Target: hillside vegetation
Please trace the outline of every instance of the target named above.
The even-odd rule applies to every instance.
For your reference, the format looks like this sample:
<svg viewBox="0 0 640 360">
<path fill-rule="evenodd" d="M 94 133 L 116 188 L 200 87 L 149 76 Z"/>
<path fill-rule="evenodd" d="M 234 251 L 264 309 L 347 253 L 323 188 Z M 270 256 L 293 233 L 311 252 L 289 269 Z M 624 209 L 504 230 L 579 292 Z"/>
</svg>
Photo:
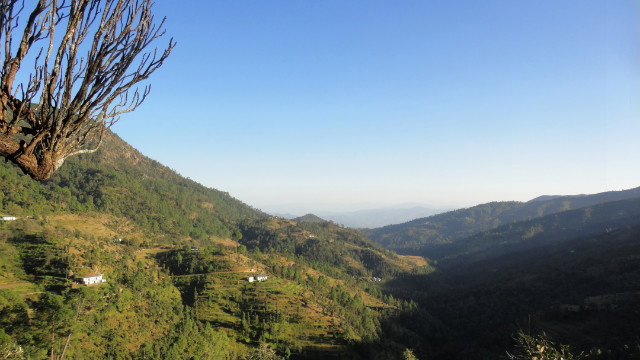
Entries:
<svg viewBox="0 0 640 360">
<path fill-rule="evenodd" d="M 486 241 L 481 251 L 473 251 L 446 262 L 438 271 L 425 275 L 413 275 L 397 278 L 386 284 L 395 297 L 411 298 L 419 304 L 418 311 L 400 313 L 391 320 L 387 338 L 404 338 L 406 346 L 414 349 L 419 358 L 436 359 L 479 359 L 502 358 L 513 345 L 512 337 L 521 332 L 532 335 L 543 334 L 557 344 L 569 344 L 573 354 L 586 353 L 590 359 L 637 359 L 640 355 L 637 325 L 640 321 L 637 310 L 640 303 L 640 226 L 619 223 L 619 227 L 601 223 L 604 227 L 597 231 L 585 231 L 582 236 L 570 231 L 561 237 L 550 228 L 548 241 L 541 241 L 547 233 L 544 229 L 534 238 L 524 239 L 519 247 L 512 247 L 507 252 L 503 247 L 493 248 L 496 238 L 491 234 L 473 236 L 473 248 Z M 498 236 L 501 240 L 507 237 L 507 232 Z M 510 239 L 522 239 L 517 235 Z"/>
<path fill-rule="evenodd" d="M 282 359 L 401 359 L 413 354 L 421 359 L 497 359 L 522 350 L 523 343 L 554 352 L 556 347 L 596 359 L 637 359 L 640 355 L 637 329 L 640 300 L 640 197 L 637 190 L 572 197 L 542 197 L 527 203 L 494 202 L 377 230 L 377 244 L 362 234 L 311 214 L 292 220 L 269 216 L 219 191 L 206 188 L 141 155 L 111 132 L 99 152 L 70 159 L 50 181 L 38 184 L 8 163 L 0 163 L 0 214 L 18 218 L 0 222 L 0 358 L 15 359 Z M 76 278 L 102 273 L 106 282 L 88 286 L 78 284 Z M 399 255 L 381 245 L 405 250 L 414 255 Z"/>
<path fill-rule="evenodd" d="M 271 355 L 295 358 L 368 358 L 358 345 L 380 341 L 381 319 L 409 305 L 385 294 L 380 283 L 371 281 L 371 276 L 386 277 L 402 273 L 431 271 L 427 263 L 396 256 L 354 231 L 320 220 L 312 223 L 273 218 L 217 190 L 206 188 L 141 155 L 111 132 L 98 152 L 71 158 L 49 182 L 37 183 L 6 162 L 0 165 L 0 214 L 16 216 L 19 220 L 0 222 L 0 349 L 2 357 L 87 359 L 96 358 L 190 359 L 194 358 L 237 359 Z M 73 279 L 91 274 L 104 274 L 106 283 L 81 287 Z M 403 349 L 398 343 L 380 358 L 399 358 Z M 267 281 L 249 283 L 248 278 L 260 274 L 267 275 Z"/>
<path fill-rule="evenodd" d="M 241 219 L 266 217 L 266 215 L 233 198 L 229 194 L 205 187 L 181 176 L 164 166 L 144 156 L 109 131 L 102 146 L 96 153 L 70 158 L 51 180 L 41 183 L 32 181 L 19 170 L 7 163 L 0 165 L 0 202 L 4 213 L 20 216 L 43 216 L 51 214 L 70 213 L 80 214 L 93 211 L 113 215 L 131 222 L 147 233 L 162 237 L 167 241 L 189 237 L 195 241 L 215 237 L 229 237 L 234 228 L 233 224 Z"/>
<path fill-rule="evenodd" d="M 608 202 L 573 210 L 569 210 L 545 216 L 531 220 L 515 222 L 450 243 L 430 246 L 424 248 L 424 254 L 439 261 L 441 266 L 455 262 L 465 262 L 478 261 L 488 258 L 493 258 L 525 250 L 541 248 L 569 239 L 597 235 L 640 225 L 640 198 Z"/>
</svg>

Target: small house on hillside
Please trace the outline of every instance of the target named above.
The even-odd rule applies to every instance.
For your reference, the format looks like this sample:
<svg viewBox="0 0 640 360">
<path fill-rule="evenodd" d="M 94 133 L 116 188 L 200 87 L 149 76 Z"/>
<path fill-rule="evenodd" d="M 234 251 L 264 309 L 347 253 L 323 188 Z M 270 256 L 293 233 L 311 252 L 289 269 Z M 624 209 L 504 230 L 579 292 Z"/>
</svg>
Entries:
<svg viewBox="0 0 640 360">
<path fill-rule="evenodd" d="M 5 221 L 13 221 L 17 220 L 17 217 L 13 216 L 2 216 L 1 218 L 0 216 L 0 220 Z"/>
<path fill-rule="evenodd" d="M 101 283 L 105 283 L 107 279 L 103 279 L 103 274 L 95 274 L 91 275 L 88 275 L 76 278 L 79 283 L 87 285 Z"/>
<path fill-rule="evenodd" d="M 248 279 L 249 282 L 253 282 L 257 281 L 259 282 L 266 281 L 268 278 L 268 276 L 263 274 L 259 274 L 261 275 L 254 276 L 250 276 Z"/>
</svg>

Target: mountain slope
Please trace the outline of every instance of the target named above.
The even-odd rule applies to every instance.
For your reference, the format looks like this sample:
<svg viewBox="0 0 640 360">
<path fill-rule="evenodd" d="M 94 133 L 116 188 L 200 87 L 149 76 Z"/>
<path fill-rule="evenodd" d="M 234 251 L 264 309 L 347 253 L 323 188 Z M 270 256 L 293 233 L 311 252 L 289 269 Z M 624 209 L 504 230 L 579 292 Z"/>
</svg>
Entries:
<svg viewBox="0 0 640 360">
<path fill-rule="evenodd" d="M 416 219 L 406 223 L 387 226 L 377 229 L 363 230 L 363 233 L 379 244 L 386 248 L 405 253 L 412 253 L 419 249 L 426 244 L 447 243 L 499 225 L 501 223 L 500 216 L 504 213 L 519 207 L 522 203 L 512 202 L 493 202 L 465 209 L 457 210 L 424 218 Z"/>
<path fill-rule="evenodd" d="M 409 260 L 398 256 L 394 253 L 381 247 L 354 230 L 336 225 L 313 216 L 307 216 L 298 221 L 283 219 L 266 219 L 246 221 L 241 223 L 240 228 L 244 238 L 240 242 L 249 249 L 258 249 L 263 252 L 295 255 L 309 262 L 311 266 L 325 273 L 338 277 L 345 275 L 361 279 L 368 279 L 372 276 L 384 277 L 398 274 L 414 267 Z M 308 219 L 313 221 L 304 221 Z"/>
<path fill-rule="evenodd" d="M 266 215 L 233 198 L 229 194 L 205 187 L 176 173 L 168 168 L 144 156 L 113 133 L 107 132 L 102 146 L 97 152 L 69 158 L 52 179 L 43 183 L 32 181 L 13 165 L 3 162 L 0 166 L 0 200 L 6 213 L 14 215 L 42 215 L 61 212 L 82 213 L 93 211 L 124 217 L 150 232 L 159 235 L 167 240 L 178 238 L 189 238 L 195 241 L 204 241 L 212 237 L 229 237 L 234 228 L 233 223 L 245 218 L 260 218 Z"/>
<path fill-rule="evenodd" d="M 392 276 L 409 271 L 426 273 L 431 269 L 424 260 L 399 257 L 356 232 L 313 217 L 314 222 L 298 222 L 270 217 L 215 189 L 206 188 L 149 159 L 109 132 L 99 152 L 70 158 L 49 182 L 37 183 L 9 163 L 0 164 L 0 215 L 13 215 L 19 219 L 0 223 L 0 349 L 22 349 L 27 358 L 60 358 L 63 350 L 67 359 L 106 358 L 186 359 L 197 358 L 242 359 L 258 355 L 265 344 L 282 356 L 292 354 L 292 358 L 361 358 L 356 345 L 377 340 L 381 331 L 380 319 L 404 303 L 382 294 L 380 281 L 372 282 L 372 276 L 389 280 Z M 106 283 L 90 287 L 78 286 L 73 277 L 103 273 Z M 248 278 L 264 272 L 269 279 L 250 283 Z M 402 349 L 388 350 L 391 358 L 399 356 Z"/>
<path fill-rule="evenodd" d="M 592 213 L 594 220 L 585 222 L 585 231 L 553 229 L 523 241 L 520 231 L 507 232 L 509 225 L 502 228 L 506 231 L 500 235 L 490 233 L 474 236 L 468 245 L 471 252 L 439 263 L 439 271 L 426 275 L 405 276 L 386 283 L 387 288 L 396 296 L 412 297 L 419 305 L 419 311 L 399 314 L 393 323 L 407 327 L 400 333 L 392 331 L 384 336 L 407 338 L 407 347 L 413 347 L 420 358 L 441 359 L 477 359 L 500 358 L 510 346 L 509 338 L 521 330 L 530 335 L 545 333 L 555 342 L 572 345 L 574 355 L 583 351 L 590 354 L 589 359 L 635 359 L 639 355 L 636 329 L 640 318 L 637 311 L 640 299 L 640 245 L 637 240 L 640 233 L 637 216 L 639 200 L 625 200 L 616 205 L 605 204 L 594 206 Z M 495 244 L 498 239 L 502 241 L 526 242 L 527 246 L 514 246 L 505 251 L 497 244 L 491 247 L 472 249 L 479 243 Z M 567 226 L 581 224 L 580 216 L 588 213 L 579 208 L 566 214 L 567 218 L 556 218 L 558 222 L 568 220 Z M 616 206 L 637 212 L 628 217 L 618 218 Z M 555 215 L 550 215 L 540 222 L 554 221 Z"/>
<path fill-rule="evenodd" d="M 591 206 L 561 212 L 530 220 L 515 222 L 450 243 L 428 246 L 423 249 L 424 255 L 438 260 L 441 265 L 445 263 L 467 263 L 481 261 L 523 251 L 536 251 L 549 245 L 572 239 L 598 235 L 604 233 L 640 226 L 640 198 L 607 202 Z"/>
<path fill-rule="evenodd" d="M 535 199 L 526 203 L 516 202 L 494 202 L 418 219 L 405 223 L 374 229 L 363 230 L 363 233 L 386 248 L 405 254 L 419 254 L 424 247 L 429 245 L 453 242 L 479 232 L 486 231 L 511 222 L 527 220 L 568 210 L 580 208 L 600 203 L 640 197 L 640 187 L 628 190 L 606 192 L 592 195 L 576 196 L 544 197 Z"/>
</svg>

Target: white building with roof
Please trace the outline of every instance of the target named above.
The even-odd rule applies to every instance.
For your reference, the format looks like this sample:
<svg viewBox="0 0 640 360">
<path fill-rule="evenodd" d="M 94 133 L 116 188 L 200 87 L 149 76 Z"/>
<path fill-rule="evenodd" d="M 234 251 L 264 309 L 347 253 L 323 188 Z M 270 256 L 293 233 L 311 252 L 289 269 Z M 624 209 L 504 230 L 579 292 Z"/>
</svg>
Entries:
<svg viewBox="0 0 640 360">
<path fill-rule="evenodd" d="M 80 283 L 87 285 L 101 283 L 105 283 L 106 279 L 103 278 L 103 274 L 91 274 L 93 275 L 89 275 L 78 277 L 77 276 L 77 281 Z"/>
<path fill-rule="evenodd" d="M 268 276 L 263 274 L 259 274 L 261 275 L 253 276 L 248 277 L 248 281 L 251 282 L 259 282 L 266 281 L 268 278 Z"/>
</svg>

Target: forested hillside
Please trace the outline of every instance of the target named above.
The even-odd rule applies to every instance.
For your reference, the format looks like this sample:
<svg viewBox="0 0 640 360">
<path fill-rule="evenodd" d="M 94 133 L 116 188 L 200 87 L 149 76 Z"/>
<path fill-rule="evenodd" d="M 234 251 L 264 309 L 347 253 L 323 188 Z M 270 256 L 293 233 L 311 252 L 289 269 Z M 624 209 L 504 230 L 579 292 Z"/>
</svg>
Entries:
<svg viewBox="0 0 640 360">
<path fill-rule="evenodd" d="M 640 303 L 640 248 L 637 241 L 640 234 L 640 198 L 634 190 L 565 198 L 538 199 L 526 204 L 512 203 L 492 203 L 416 221 L 413 228 L 400 227 L 401 231 L 424 231 L 426 221 L 430 226 L 430 239 L 445 239 L 437 230 L 444 230 L 450 237 L 445 241 L 422 245 L 412 252 L 433 259 L 436 271 L 426 274 L 401 276 L 389 281 L 384 288 L 397 298 L 410 298 L 418 304 L 418 310 L 398 313 L 382 325 L 386 339 L 405 339 L 404 345 L 414 349 L 419 358 L 434 359 L 481 359 L 506 358 L 508 351 L 518 358 L 529 359 L 544 348 L 565 351 L 563 358 L 572 358 L 566 353 L 589 355 L 589 359 L 638 359 L 640 355 L 637 325 L 640 321 L 635 310 Z M 529 350 L 510 348 L 517 339 L 530 346 Z M 478 231 L 492 220 L 496 222 L 488 230 Z M 527 220 L 513 220 L 526 215 Z M 494 225 L 507 220 L 506 225 Z"/>
<path fill-rule="evenodd" d="M 296 358 L 301 359 L 400 359 L 413 354 L 422 359 L 494 359 L 518 350 L 512 337 L 522 330 L 533 335 L 544 333 L 551 339 L 589 353 L 592 359 L 637 359 L 636 316 L 640 288 L 638 234 L 640 223 L 640 198 L 614 201 L 633 192 L 567 199 L 555 198 L 524 203 L 491 203 L 415 221 L 411 230 L 428 240 L 428 245 L 416 243 L 430 261 L 418 256 L 402 256 L 380 246 L 358 232 L 311 215 L 292 220 L 268 216 L 221 192 L 201 186 L 140 154 L 111 133 L 99 152 L 70 159 L 49 182 L 35 182 L 8 163 L 0 167 L 0 215 L 11 216 L 0 224 L 0 356 L 13 359 L 67 358 L 206 359 Z M 77 283 L 84 276 L 101 274 L 106 282 L 88 286 Z"/>
<path fill-rule="evenodd" d="M 539 248 L 569 239 L 590 236 L 632 227 L 640 226 L 640 198 L 608 202 L 573 210 L 569 210 L 531 220 L 515 222 L 450 243 L 427 246 L 423 250 L 423 255 L 438 260 L 440 265 L 461 262 L 465 263 L 503 256 L 512 253 L 526 250 Z"/>
<path fill-rule="evenodd" d="M 384 277 L 398 274 L 408 269 L 406 262 L 394 253 L 381 247 L 352 229 L 344 228 L 327 221 L 320 221 L 313 217 L 311 222 L 303 221 L 306 217 L 300 222 L 282 219 L 272 219 L 242 222 L 241 230 L 244 235 L 251 239 L 241 241 L 250 249 L 258 249 L 264 252 L 286 254 L 296 254 L 317 269 L 329 274 L 339 277 L 343 274 L 357 278 Z"/>
<path fill-rule="evenodd" d="M 419 311 L 402 313 L 390 321 L 385 337 L 408 339 L 403 344 L 415 349 L 420 359 L 485 359 L 506 358 L 506 351 L 514 352 L 513 340 L 519 332 L 534 336 L 544 334 L 559 348 L 559 344 L 569 344 L 572 354 L 588 353 L 590 359 L 638 359 L 640 355 L 640 343 L 638 339 L 638 325 L 640 321 L 637 310 L 640 305 L 640 226 L 619 224 L 619 228 L 606 225 L 599 231 L 585 231 L 586 236 L 578 236 L 576 232 L 563 233 L 568 237 L 559 237 L 551 229 L 549 241 L 543 241 L 545 232 L 541 232 L 537 238 L 522 239 L 518 236 L 511 238 L 528 243 L 507 253 L 489 250 L 457 259 L 429 275 L 411 275 L 395 279 L 386 285 L 395 297 L 410 297 L 419 304 Z M 495 234 L 473 236 L 473 243 L 494 244 Z M 539 351 L 538 342 L 531 342 L 533 351 Z M 498 236 L 504 240 L 506 233 Z"/>
<path fill-rule="evenodd" d="M 540 197 L 525 203 L 519 202 L 494 202 L 414 220 L 401 224 L 387 226 L 380 228 L 361 231 L 375 242 L 386 248 L 405 254 L 424 254 L 424 248 L 430 245 L 448 243 L 513 222 L 533 219 L 547 215 L 607 202 L 640 197 L 640 187 L 628 190 L 607 192 L 591 195 Z"/>
<path fill-rule="evenodd" d="M 233 198 L 229 194 L 205 187 L 193 181 L 182 177 L 168 168 L 142 155 L 112 132 L 107 131 L 103 145 L 96 153 L 69 158 L 51 180 L 42 183 L 33 181 L 10 163 L 3 162 L 0 166 L 0 202 L 4 213 L 19 216 L 29 215 L 36 216 L 64 213 L 78 214 L 95 211 L 127 219 L 146 231 L 162 237 L 168 242 L 186 237 L 196 241 L 205 239 L 211 236 L 229 237 L 236 222 L 242 219 L 263 217 L 267 215 Z"/>
<path fill-rule="evenodd" d="M 314 222 L 300 222 L 270 217 L 217 190 L 206 188 L 147 158 L 111 133 L 97 153 L 70 158 L 52 179 L 39 184 L 6 162 L 0 166 L 0 214 L 18 218 L 0 222 L 0 347 L 2 358 L 45 358 L 238 359 L 254 357 L 290 358 L 371 358 L 361 345 L 380 341 L 382 319 L 412 304 L 391 298 L 373 278 L 386 278 L 405 273 L 425 273 L 433 270 L 423 260 L 400 257 L 374 243 L 356 232 L 316 218 Z M 86 287 L 77 283 L 82 276 L 102 274 L 106 282 Z M 379 358 L 399 358 L 405 348 L 395 341 Z"/>
</svg>

